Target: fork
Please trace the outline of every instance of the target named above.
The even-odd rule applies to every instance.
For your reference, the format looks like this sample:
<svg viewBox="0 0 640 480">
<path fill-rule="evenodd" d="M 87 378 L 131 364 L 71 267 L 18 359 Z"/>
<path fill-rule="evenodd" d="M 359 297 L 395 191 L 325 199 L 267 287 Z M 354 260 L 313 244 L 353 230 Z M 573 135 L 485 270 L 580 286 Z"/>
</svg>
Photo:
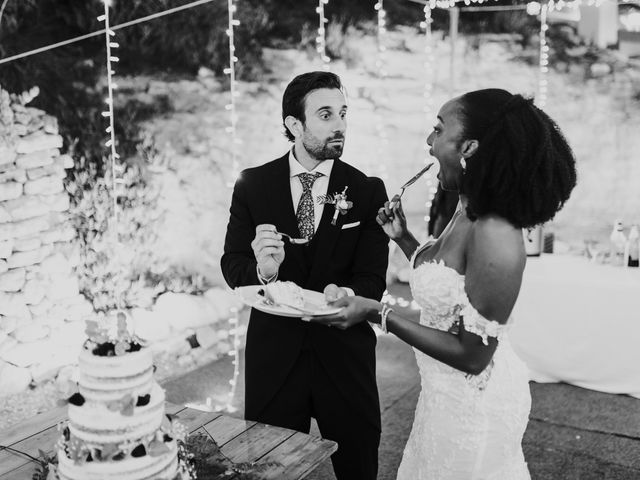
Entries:
<svg viewBox="0 0 640 480">
<path fill-rule="evenodd" d="M 394 208 L 396 203 L 401 199 L 406 189 L 412 185 L 425 173 L 434 165 L 434 161 L 426 166 L 407 182 L 402 186 L 400 188 L 401 192 L 397 200 L 390 202 L 389 207 L 390 211 Z"/>
<path fill-rule="evenodd" d="M 267 305 L 276 307 L 281 306 L 287 307 L 300 312 L 301 313 L 306 316 L 314 316 L 315 312 L 299 307 L 287 304 L 285 305 L 277 304 L 268 298 L 264 294 L 260 294 L 260 290 L 258 293 L 262 298 L 262 302 Z"/>
<path fill-rule="evenodd" d="M 288 234 L 276 231 L 275 233 L 280 235 L 288 240 L 291 244 L 302 245 L 309 243 L 309 239 L 301 238 L 295 238 Z"/>
</svg>

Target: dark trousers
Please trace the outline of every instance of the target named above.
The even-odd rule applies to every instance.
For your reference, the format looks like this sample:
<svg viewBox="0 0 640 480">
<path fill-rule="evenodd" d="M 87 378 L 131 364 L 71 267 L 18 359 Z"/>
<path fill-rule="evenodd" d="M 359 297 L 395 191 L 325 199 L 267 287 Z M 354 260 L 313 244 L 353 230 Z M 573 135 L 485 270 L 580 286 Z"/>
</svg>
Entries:
<svg viewBox="0 0 640 480">
<path fill-rule="evenodd" d="M 247 412 L 246 419 L 295 430 L 309 434 L 311 417 L 315 417 L 322 437 L 338 442 L 338 449 L 331 458 L 337 480 L 376 480 L 378 466 L 378 450 L 380 439 L 380 431 L 368 422 L 347 402 L 328 376 L 312 350 L 304 348 L 284 384 L 264 410 L 253 417 L 252 412 Z"/>
</svg>

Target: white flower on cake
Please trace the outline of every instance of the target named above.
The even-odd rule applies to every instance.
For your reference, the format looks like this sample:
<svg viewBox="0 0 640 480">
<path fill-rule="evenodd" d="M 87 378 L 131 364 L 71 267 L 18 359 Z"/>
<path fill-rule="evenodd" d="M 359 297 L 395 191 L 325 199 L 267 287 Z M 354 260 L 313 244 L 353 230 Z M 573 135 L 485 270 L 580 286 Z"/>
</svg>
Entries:
<svg viewBox="0 0 640 480">
<path fill-rule="evenodd" d="M 114 316 L 109 316 L 95 320 L 87 320 L 85 332 L 88 338 L 83 347 L 88 350 L 92 350 L 95 355 L 102 356 L 123 355 L 128 352 L 138 351 L 144 344 L 142 340 L 133 334 L 133 328 L 130 326 L 131 320 L 124 312 L 120 311 Z"/>
</svg>

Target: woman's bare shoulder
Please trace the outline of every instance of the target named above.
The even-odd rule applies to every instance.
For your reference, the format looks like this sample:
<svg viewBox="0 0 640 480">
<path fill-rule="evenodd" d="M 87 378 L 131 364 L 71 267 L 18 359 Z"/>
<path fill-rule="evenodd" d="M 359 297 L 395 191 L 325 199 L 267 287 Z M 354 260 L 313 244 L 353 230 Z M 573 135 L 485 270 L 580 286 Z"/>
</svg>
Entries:
<svg viewBox="0 0 640 480">
<path fill-rule="evenodd" d="M 467 250 L 467 256 L 478 256 L 488 262 L 506 269 L 520 270 L 524 268 L 526 257 L 521 229 L 514 226 L 501 216 L 490 215 L 477 219 L 473 224 Z"/>
<path fill-rule="evenodd" d="M 465 288 L 471 303 L 477 311 L 486 318 L 504 323 L 508 320 L 519 292 L 526 261 L 526 257 L 521 229 L 516 228 L 505 220 L 498 217 L 487 217 L 475 221 L 470 234 L 466 254 L 466 265 Z"/>
</svg>

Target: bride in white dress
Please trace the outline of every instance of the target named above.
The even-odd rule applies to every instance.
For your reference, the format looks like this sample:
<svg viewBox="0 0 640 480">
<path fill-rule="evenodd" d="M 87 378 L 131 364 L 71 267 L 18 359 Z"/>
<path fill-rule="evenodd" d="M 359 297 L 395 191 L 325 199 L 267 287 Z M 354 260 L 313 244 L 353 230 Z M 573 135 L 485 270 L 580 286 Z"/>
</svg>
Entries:
<svg viewBox="0 0 640 480">
<path fill-rule="evenodd" d="M 399 480 L 526 480 L 530 478 L 520 444 L 527 424 L 531 401 L 526 368 L 510 347 L 508 332 L 511 313 L 519 292 L 526 258 L 521 230 L 550 220 L 568 198 L 576 182 L 575 159 L 558 126 L 529 100 L 499 89 L 488 89 L 468 93 L 446 103 L 439 112 L 437 125 L 427 139 L 431 153 L 440 163 L 439 179 L 442 189 L 459 191 L 460 204 L 449 224 L 438 239 L 421 246 L 407 228 L 399 197 L 379 209 L 377 220 L 389 237 L 397 243 L 411 262 L 412 272 L 410 283 L 413 296 L 421 308 L 419 324 L 399 316 L 387 306 L 358 296 L 341 298 L 333 304 L 344 307 L 339 315 L 313 319 L 343 329 L 365 320 L 378 323 L 414 348 L 422 385 L 412 428 L 398 473 Z"/>
</svg>

